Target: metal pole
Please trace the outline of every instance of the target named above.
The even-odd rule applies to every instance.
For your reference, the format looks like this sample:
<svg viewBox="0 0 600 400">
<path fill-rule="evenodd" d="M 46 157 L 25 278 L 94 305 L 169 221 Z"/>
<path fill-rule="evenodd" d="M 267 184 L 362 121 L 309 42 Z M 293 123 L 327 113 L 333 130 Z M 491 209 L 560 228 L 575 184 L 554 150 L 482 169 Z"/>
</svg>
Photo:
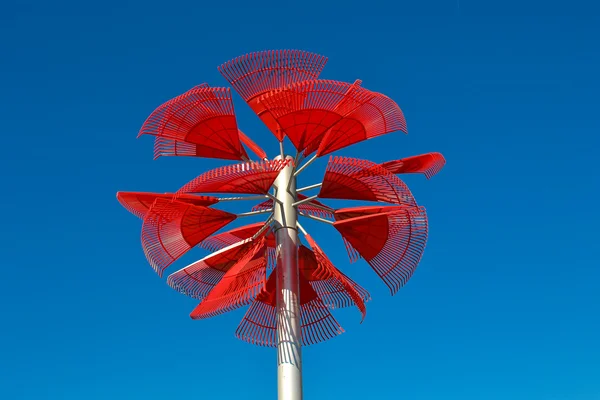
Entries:
<svg viewBox="0 0 600 400">
<path fill-rule="evenodd" d="M 274 226 L 277 250 L 277 346 L 278 368 L 278 400 L 302 400 L 302 376 L 299 285 L 298 258 L 297 214 L 293 204 L 296 200 L 296 182 L 293 173 L 293 163 L 289 163 L 280 173 L 274 185 L 277 189 L 276 197 L 280 201 L 274 204 Z M 285 159 L 293 159 L 290 155 Z"/>
</svg>

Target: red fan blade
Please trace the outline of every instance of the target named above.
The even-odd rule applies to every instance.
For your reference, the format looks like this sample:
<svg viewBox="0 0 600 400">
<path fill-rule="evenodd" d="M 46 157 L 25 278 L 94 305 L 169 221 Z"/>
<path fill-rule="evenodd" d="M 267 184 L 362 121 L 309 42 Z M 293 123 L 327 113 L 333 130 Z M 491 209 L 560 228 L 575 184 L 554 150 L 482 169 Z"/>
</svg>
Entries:
<svg viewBox="0 0 600 400">
<path fill-rule="evenodd" d="M 334 308 L 348 307 L 354 304 L 358 308 L 362 315 L 362 320 L 364 320 L 366 313 L 366 309 L 365 302 L 370 299 L 369 293 L 336 268 L 331 262 L 325 254 L 309 235 L 304 235 L 312 249 L 312 251 L 301 245 L 299 252 L 299 261 L 300 271 L 309 282 L 324 304 L 328 305 Z"/>
<path fill-rule="evenodd" d="M 403 113 L 397 104 L 389 98 L 379 93 L 371 92 L 374 94 L 373 98 L 350 113 L 342 120 L 329 130 L 321 142 L 317 152 L 319 157 L 359 142 L 396 131 L 401 131 L 407 134 L 406 122 Z"/>
<path fill-rule="evenodd" d="M 324 198 L 346 199 L 374 201 L 416 206 L 415 200 L 407 186 L 398 177 L 379 165 L 369 161 L 344 157 L 332 157 L 329 161 L 324 179 L 320 190 L 319 197 Z"/>
<path fill-rule="evenodd" d="M 276 123 L 278 131 L 274 131 L 275 135 L 280 129 L 289 138 L 299 152 L 309 148 L 313 151 L 305 152 L 305 156 L 315 150 L 328 130 L 334 126 L 374 97 L 374 93 L 360 87 L 360 80 L 352 84 L 328 80 L 309 80 L 297 83 L 275 91 L 269 92 L 260 97 L 259 103 Z"/>
<path fill-rule="evenodd" d="M 236 336 L 242 340 L 256 345 L 273 347 L 277 345 L 276 285 L 277 270 L 269 276 L 265 287 L 258 295 L 249 308 L 236 331 Z M 328 340 L 344 332 L 342 328 L 331 314 L 328 306 L 324 304 L 310 284 L 304 277 L 300 274 L 300 309 L 301 331 L 301 344 L 304 346 Z"/>
<path fill-rule="evenodd" d="M 141 238 L 144 252 L 151 266 L 161 276 L 166 268 L 176 260 L 211 234 L 236 219 L 236 215 L 223 211 L 202 206 L 196 206 L 188 203 L 157 198 L 146 214 L 143 224 Z"/>
<path fill-rule="evenodd" d="M 347 208 L 335 210 L 334 219 L 338 221 L 361 216 L 381 213 L 399 210 L 404 208 L 407 206 L 368 206 L 366 207 L 359 207 Z M 346 249 L 351 264 L 355 262 L 362 257 L 361 256 L 347 239 L 343 237 L 343 239 Z"/>
<path fill-rule="evenodd" d="M 221 280 L 226 273 L 256 245 L 257 241 L 251 238 L 254 234 L 245 239 L 240 240 L 213 253 L 171 274 L 167 280 L 168 285 L 177 291 L 188 296 L 198 299 L 203 299 Z M 260 227 L 264 226 L 263 222 Z"/>
<path fill-rule="evenodd" d="M 424 207 L 405 207 L 394 211 L 377 214 L 373 214 L 337 221 L 333 225 L 342 235 L 361 255 L 370 265 L 390 289 L 393 295 L 410 279 L 420 260 L 426 244 L 427 236 L 427 217 Z"/>
<path fill-rule="evenodd" d="M 139 135 L 147 134 L 158 137 L 155 146 L 155 157 L 163 155 L 188 155 L 202 157 L 236 160 L 247 159 L 247 155 L 240 141 L 230 90 L 226 88 L 212 88 L 203 86 L 196 87 L 158 107 L 147 119 L 141 129 Z"/>
<path fill-rule="evenodd" d="M 268 161 L 243 163 L 225 166 L 208 171 L 189 182 L 177 192 L 177 196 L 186 193 L 232 193 L 255 194 L 267 194 L 270 188 L 281 170 L 287 165 L 290 160 L 272 160 Z"/>
<path fill-rule="evenodd" d="M 277 50 L 275 51 L 264 51 L 247 54 L 236 58 L 225 63 L 218 68 L 221 73 L 241 96 L 277 137 L 282 142 L 284 135 L 278 130 L 277 123 L 265 110 L 258 98 L 262 94 L 274 90 L 279 89 L 294 83 L 306 80 L 317 79 L 328 58 L 316 54 L 297 50 Z"/>
<path fill-rule="evenodd" d="M 240 130 L 238 133 L 241 141 L 245 145 L 253 152 L 257 155 L 257 157 L 261 160 L 267 159 L 267 156 L 265 151 Z"/>
<path fill-rule="evenodd" d="M 318 201 L 312 200 L 311 202 L 305 203 L 298 205 L 297 209 L 302 212 L 311 215 L 331 220 L 333 220 L 333 215 L 334 209 L 333 209 Z M 273 200 L 270 199 L 256 205 L 252 209 L 252 211 L 258 211 L 267 210 L 273 208 Z M 308 197 L 302 194 L 298 194 L 298 199 L 302 200 Z"/>
<path fill-rule="evenodd" d="M 235 228 L 226 232 L 214 235 L 206 239 L 198 245 L 209 251 L 213 252 L 217 251 L 251 237 L 259 231 L 264 226 L 264 222 L 259 222 L 257 223 L 251 224 Z"/>
<path fill-rule="evenodd" d="M 203 241 L 199 246 L 209 251 L 216 251 L 245 239 L 250 238 L 264 226 L 264 222 L 260 222 L 251 224 L 236 228 L 210 237 Z M 268 231 L 265 236 L 266 244 L 269 247 L 275 247 L 275 239 L 272 232 Z"/>
<path fill-rule="evenodd" d="M 358 217 L 362 216 L 385 213 L 405 210 L 405 209 L 413 207 L 408 207 L 403 205 L 395 206 L 387 206 L 368 206 L 358 207 L 344 208 L 336 210 L 335 209 L 334 218 L 336 221 L 340 221 Z"/>
<path fill-rule="evenodd" d="M 234 265 L 224 274 L 222 278 L 194 310 L 189 316 L 193 319 L 204 319 L 224 313 L 240 307 L 247 304 L 255 298 L 264 287 L 266 282 L 266 247 L 264 239 L 253 240 L 252 244 L 244 253 L 238 254 L 234 260 Z"/>
<path fill-rule="evenodd" d="M 394 174 L 415 173 L 422 173 L 429 179 L 440 171 L 446 163 L 446 161 L 442 154 L 437 152 L 433 152 L 424 154 L 386 162 L 379 164 Z"/>
<path fill-rule="evenodd" d="M 163 193 L 165 194 L 148 192 L 117 192 L 117 198 L 123 207 L 136 216 L 143 219 L 156 198 L 171 200 L 175 194 L 171 193 Z M 209 206 L 218 203 L 218 198 L 210 196 L 184 195 L 177 200 L 199 206 Z"/>
</svg>

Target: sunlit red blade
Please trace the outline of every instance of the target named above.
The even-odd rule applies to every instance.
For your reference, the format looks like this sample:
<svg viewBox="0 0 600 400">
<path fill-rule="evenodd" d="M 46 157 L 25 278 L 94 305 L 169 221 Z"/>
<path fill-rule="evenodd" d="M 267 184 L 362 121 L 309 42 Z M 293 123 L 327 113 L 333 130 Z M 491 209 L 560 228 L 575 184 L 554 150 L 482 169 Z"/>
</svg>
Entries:
<svg viewBox="0 0 600 400">
<path fill-rule="evenodd" d="M 385 162 L 380 165 L 395 174 L 416 173 L 422 173 L 429 179 L 440 171 L 446 163 L 446 161 L 442 154 L 437 152 L 433 152 L 424 154 L 386 162 Z"/>
<path fill-rule="evenodd" d="M 240 130 L 239 132 L 239 136 L 242 143 L 250 149 L 253 153 L 257 155 L 258 158 L 262 160 L 267 158 L 266 152 L 246 135 Z"/>
<path fill-rule="evenodd" d="M 227 212 L 202 206 L 198 206 L 183 202 L 157 198 L 149 209 L 144 219 L 141 237 L 144 252 L 150 264 L 161 277 L 164 270 L 173 262 L 214 232 L 236 219 L 236 215 Z"/>
<path fill-rule="evenodd" d="M 276 287 L 276 270 L 268 278 L 266 286 L 253 301 L 236 331 L 236 336 L 240 339 L 249 343 L 262 346 L 275 347 L 277 343 Z M 328 340 L 344 332 L 342 328 L 332 315 L 328 306 L 324 304 L 306 279 L 300 277 L 300 300 L 301 342 L 303 346 L 314 344 Z M 285 301 L 292 301 L 290 298 Z"/>
<path fill-rule="evenodd" d="M 258 162 L 252 162 L 230 165 L 217 168 L 209 171 L 199 176 L 188 183 L 177 192 L 177 195 L 188 193 L 232 193 L 255 194 L 266 194 L 269 190 L 281 170 L 287 165 L 290 160 L 274 160 Z"/>
<path fill-rule="evenodd" d="M 310 215 L 316 216 L 327 219 L 333 220 L 333 209 L 318 201 L 314 200 L 313 201 L 301 204 L 297 206 L 297 210 Z M 258 211 L 267 210 L 273 208 L 273 200 L 270 199 L 256 205 L 252 209 L 252 211 Z M 307 196 L 298 193 L 298 200 L 302 200 L 307 198 Z"/>
<path fill-rule="evenodd" d="M 193 263 L 173 273 L 168 277 L 167 282 L 172 288 L 188 296 L 199 299 L 203 299 L 218 283 L 229 270 L 250 250 L 256 245 L 256 241 L 251 237 L 258 232 L 258 230 L 247 238 L 242 240 L 238 240 L 234 243 L 224 247 L 200 260 Z M 265 225 L 261 223 L 261 227 Z"/>
<path fill-rule="evenodd" d="M 117 192 L 117 198 L 123 207 L 136 216 L 143 219 L 155 199 L 159 198 L 171 200 L 175 193 L 163 193 L 141 192 Z M 185 195 L 178 198 L 179 201 L 201 206 L 209 206 L 218 203 L 218 198 L 210 196 Z"/>
<path fill-rule="evenodd" d="M 360 87 L 361 82 L 357 81 L 353 84 L 329 80 L 307 80 L 262 95 L 258 101 L 266 111 L 261 117 L 270 116 L 276 123 L 277 132 L 282 131 L 291 141 L 299 152 L 309 148 L 314 151 L 318 147 L 327 131 L 339 123 L 373 98 L 376 94 Z"/>
<path fill-rule="evenodd" d="M 366 309 L 365 302 L 370 299 L 369 293 L 336 268 L 331 262 L 325 254 L 309 235 L 305 236 L 313 251 L 301 245 L 299 251 L 299 271 L 309 282 L 323 303 L 334 308 L 340 308 L 355 305 L 361 313 L 363 321 L 366 314 Z"/>
<path fill-rule="evenodd" d="M 238 254 L 234 261 L 234 265 L 225 272 L 222 278 L 192 312 L 189 316 L 193 319 L 204 319 L 224 313 L 240 307 L 249 304 L 264 287 L 266 282 L 266 246 L 263 238 L 253 241 L 252 246 L 243 253 Z"/>
<path fill-rule="evenodd" d="M 319 157 L 356 143 L 382 135 L 396 131 L 401 131 L 407 134 L 406 122 L 403 113 L 397 104 L 389 98 L 379 93 L 372 92 L 374 97 L 348 114 L 344 118 L 328 131 L 320 142 L 317 154 Z"/>
<path fill-rule="evenodd" d="M 367 206 L 365 207 L 354 207 L 335 210 L 334 219 L 337 221 L 368 215 L 394 211 L 402 209 L 408 206 Z M 361 256 L 347 239 L 343 236 L 343 240 L 346 248 L 350 263 L 354 263 L 361 258 Z"/>
<path fill-rule="evenodd" d="M 200 243 L 199 246 L 209 251 L 215 252 L 229 246 L 251 237 L 259 231 L 264 225 L 264 221 L 252 224 L 246 225 L 232 229 L 226 232 L 220 233 L 209 237 Z"/>
<path fill-rule="evenodd" d="M 414 206 L 416 202 L 409 189 L 398 177 L 379 165 L 366 160 L 343 157 L 332 157 L 329 161 L 319 194 L 319 198 L 349 199 L 384 202 Z"/>
<path fill-rule="evenodd" d="M 245 239 L 250 238 L 264 226 L 264 222 L 258 222 L 260 223 L 251 224 L 236 228 L 229 231 L 217 234 L 210 237 L 201 242 L 199 246 L 209 251 L 216 251 Z M 275 247 L 275 238 L 271 230 L 266 232 L 265 239 L 267 247 Z"/>
<path fill-rule="evenodd" d="M 371 214 L 359 217 L 351 218 L 335 222 L 334 226 L 353 247 L 370 265 L 390 289 L 393 295 L 409 280 L 421 259 L 427 240 L 427 217 L 424 207 L 406 207 L 395 211 L 378 214 Z"/>
<path fill-rule="evenodd" d="M 168 155 L 189 155 L 203 157 L 236 160 L 247 159 L 247 155 L 241 143 L 236 122 L 230 88 L 212 88 L 204 86 L 196 87 L 158 107 L 148 118 L 141 129 L 139 135 L 148 134 L 162 139 L 155 142 L 155 156 Z M 180 142 L 187 143 L 186 147 Z"/>
<path fill-rule="evenodd" d="M 363 216 L 404 210 L 413 206 L 392 206 L 386 205 L 384 206 L 368 206 L 356 207 L 344 208 L 335 210 L 334 214 L 334 218 L 336 221 L 340 221 L 352 218 Z"/>
<path fill-rule="evenodd" d="M 276 50 L 274 51 L 263 51 L 251 53 L 238 57 L 223 64 L 218 69 L 238 93 L 250 106 L 278 138 L 282 142 L 284 135 L 277 128 L 277 123 L 265 110 L 258 100 L 259 96 L 267 92 L 281 88 L 297 82 L 313 79 L 317 79 L 328 58 L 316 54 L 297 50 Z"/>
</svg>

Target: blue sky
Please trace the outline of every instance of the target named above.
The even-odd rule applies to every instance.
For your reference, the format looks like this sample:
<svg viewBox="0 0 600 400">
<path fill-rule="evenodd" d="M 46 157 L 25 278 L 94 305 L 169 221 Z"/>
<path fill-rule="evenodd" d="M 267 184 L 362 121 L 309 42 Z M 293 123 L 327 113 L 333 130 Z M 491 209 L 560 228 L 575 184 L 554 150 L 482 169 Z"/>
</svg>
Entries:
<svg viewBox="0 0 600 400">
<path fill-rule="evenodd" d="M 405 180 L 430 216 L 430 237 L 423 259 L 410 283 L 393 298 L 364 261 L 349 265 L 340 239 L 332 229 L 308 221 L 305 225 L 337 265 L 371 292 L 365 323 L 354 309 L 334 313 L 347 332 L 334 340 L 304 349 L 306 399 L 492 399 L 590 400 L 600 398 L 600 335 L 598 175 L 600 64 L 600 11 L 589 2 L 488 2 L 431 0 L 422 2 L 210 2 L 103 2 L 98 4 L 21 2 L 4 5 L 0 17 L 0 114 L 3 151 L 0 161 L 2 192 L 1 266 L 0 399 L 66 399 L 275 398 L 275 350 L 254 347 L 233 338 L 243 310 L 205 321 L 193 321 L 187 316 L 196 303 L 170 289 L 147 265 L 139 243 L 140 223 L 115 201 L 116 190 L 173 191 L 205 170 L 225 164 L 217 160 L 174 158 L 152 159 L 152 139 L 135 139 L 140 126 L 154 107 L 197 84 L 226 85 L 215 66 L 241 54 L 262 49 L 301 48 L 330 57 L 321 77 L 351 82 L 360 77 L 365 88 L 383 92 L 398 102 L 407 117 L 409 135 L 391 134 L 338 153 L 380 161 L 440 150 L 449 161 L 444 170 L 430 181 L 411 175 Z M 273 154 L 277 144 L 240 98 L 234 99 L 240 127 Z M 321 178 L 325 160 L 310 168 L 300 185 L 314 183 Z M 199 249 L 184 257 L 179 267 L 204 255 Z"/>
</svg>

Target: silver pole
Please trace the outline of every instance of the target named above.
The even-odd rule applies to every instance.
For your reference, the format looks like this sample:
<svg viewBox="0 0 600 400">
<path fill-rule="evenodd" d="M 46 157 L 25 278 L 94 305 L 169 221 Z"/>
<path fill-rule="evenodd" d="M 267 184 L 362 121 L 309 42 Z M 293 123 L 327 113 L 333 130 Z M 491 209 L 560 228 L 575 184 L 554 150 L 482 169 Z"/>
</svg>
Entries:
<svg viewBox="0 0 600 400">
<path fill-rule="evenodd" d="M 302 376 L 300 314 L 298 255 L 297 215 L 293 204 L 296 200 L 296 183 L 291 162 L 280 173 L 275 183 L 277 190 L 276 197 L 280 201 L 274 204 L 274 229 L 276 238 L 277 258 L 277 345 L 278 367 L 278 400 L 302 400 Z M 290 155 L 285 159 L 293 159 Z"/>
</svg>

